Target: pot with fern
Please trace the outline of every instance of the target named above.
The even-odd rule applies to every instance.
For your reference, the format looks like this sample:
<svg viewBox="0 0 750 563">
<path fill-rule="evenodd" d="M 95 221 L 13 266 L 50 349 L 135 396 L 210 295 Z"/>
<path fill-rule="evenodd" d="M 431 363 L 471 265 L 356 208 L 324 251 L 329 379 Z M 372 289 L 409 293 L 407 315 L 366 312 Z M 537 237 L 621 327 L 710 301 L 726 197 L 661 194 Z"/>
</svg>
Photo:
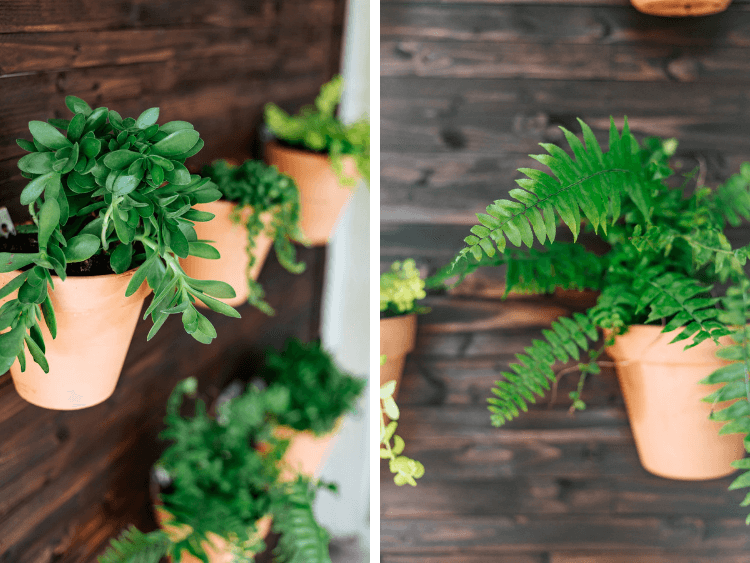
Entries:
<svg viewBox="0 0 750 563">
<path fill-rule="evenodd" d="M 370 131 L 369 122 L 366 118 L 350 124 L 345 124 L 335 116 L 335 112 L 340 102 L 344 84 L 341 76 L 336 76 L 321 88 L 313 106 L 304 106 L 297 115 L 290 115 L 274 104 L 267 104 L 265 108 L 265 123 L 276 139 L 267 143 L 265 147 L 265 158 L 268 163 L 277 167 L 281 173 L 291 176 L 297 184 L 300 194 L 300 224 L 302 232 L 313 245 L 323 245 L 327 243 L 337 223 L 342 210 L 352 196 L 352 190 L 361 178 L 369 182 L 370 142 L 369 135 Z"/>
<path fill-rule="evenodd" d="M 93 109 L 81 99 L 70 95 L 64 100 L 73 118 L 29 122 L 32 140 L 17 140 L 19 146 L 30 153 L 17 162 L 23 176 L 30 180 L 19 196 L 21 205 L 28 206 L 32 221 L 18 226 L 18 234 L 0 242 L 0 363 L 0 372 L 10 370 L 16 389 L 25 400 L 45 408 L 68 410 L 88 407 L 106 400 L 114 391 L 148 288 L 156 293 L 143 317 L 152 316 L 151 339 L 171 314 L 180 313 L 187 332 L 202 343 L 208 343 L 217 335 L 213 325 L 193 305 L 198 300 L 220 313 L 237 317 L 237 311 L 213 298 L 234 296 L 232 288 L 223 282 L 190 279 L 177 261 L 209 245 L 198 243 L 193 224 L 211 218 L 193 209 L 193 205 L 214 201 L 221 195 L 206 178 L 189 174 L 183 162 L 203 148 L 203 141 L 190 123 L 177 120 L 158 126 L 159 108 L 146 109 L 138 118 L 122 118 L 116 111 L 103 107 Z"/>
<path fill-rule="evenodd" d="M 571 132 L 562 129 L 574 157 L 555 144 L 541 144 L 548 154 L 533 157 L 552 172 L 524 168 L 509 198 L 493 202 L 474 227 L 450 267 L 460 280 L 480 266 L 507 265 L 507 288 L 548 287 L 558 285 L 567 290 L 570 276 L 556 274 L 573 268 L 585 288 L 601 292 L 595 305 L 585 312 L 558 319 L 540 340 L 535 340 L 492 388 L 494 396 L 488 400 L 493 424 L 498 426 L 517 416 L 555 383 L 554 363 L 576 361 L 581 374 L 577 390 L 570 393 L 573 409 L 582 409 L 581 390 L 588 375 L 600 373 L 598 361 L 605 350 L 614 359 L 641 463 L 651 473 L 674 479 L 714 479 L 733 472 L 731 462 L 744 456 L 741 435 L 719 435 L 720 423 L 708 420 L 713 408 L 720 409 L 728 403 L 712 405 L 699 400 L 709 391 L 698 382 L 727 363 L 714 355 L 718 345 L 727 345 L 735 323 L 727 315 L 729 296 L 739 288 L 747 288 L 746 263 L 748 248 L 732 248 L 724 229 L 750 217 L 750 164 L 715 190 L 702 186 L 689 190 L 676 179 L 669 162 L 676 149 L 677 141 L 648 138 L 641 144 L 631 135 L 626 118 L 621 132 L 611 120 L 608 151 L 603 151 L 590 128 L 581 121 L 584 143 Z M 570 229 L 575 242 L 582 231 L 598 234 L 610 248 L 600 256 L 579 245 L 555 241 L 559 219 Z M 524 269 L 517 263 L 536 253 L 543 255 L 545 268 Z M 602 329 L 604 344 L 595 349 Z"/>
<path fill-rule="evenodd" d="M 299 193 L 292 179 L 260 161 L 248 160 L 237 166 L 223 160 L 218 160 L 202 169 L 202 175 L 211 179 L 223 196 L 220 200 L 196 206 L 196 211 L 215 216 L 209 221 L 196 225 L 196 234 L 199 240 L 212 241 L 213 248 L 200 242 L 200 254 L 194 254 L 181 261 L 182 267 L 190 277 L 200 279 L 221 279 L 233 287 L 236 296 L 222 301 L 233 307 L 247 301 L 269 315 L 274 311 L 264 299 L 264 290 L 257 280 L 264 262 L 272 246 L 280 263 L 291 273 L 304 272 L 305 265 L 296 261 L 293 241 L 303 241 L 303 236 L 299 227 Z"/>
<path fill-rule="evenodd" d="M 196 398 L 191 415 L 182 416 L 184 396 L 195 396 L 198 384 L 193 377 L 177 384 L 168 401 L 165 428 L 160 437 L 171 442 L 155 465 L 152 474 L 152 494 L 156 519 L 161 528 L 144 534 L 132 526 L 124 531 L 99 559 L 100 563 L 157 562 L 166 555 L 173 563 L 227 563 L 239 561 L 254 561 L 254 556 L 265 549 L 264 539 L 271 529 L 281 535 L 274 553 L 278 562 L 330 563 L 327 532 L 317 524 L 312 509 L 316 492 L 322 487 L 334 488 L 293 472 L 282 473 L 282 460 L 288 441 L 274 437 L 273 418 L 288 409 L 289 394 L 281 387 L 263 390 L 251 385 L 242 393 L 219 404 L 214 415 L 208 414 L 205 403 Z"/>
<path fill-rule="evenodd" d="M 289 445 L 283 457 L 283 477 L 292 472 L 311 477 L 316 476 L 329 456 L 337 438 L 347 412 L 353 412 L 357 401 L 365 387 L 365 381 L 346 372 L 337 366 L 332 356 L 322 348 L 319 341 L 304 343 L 293 337 L 287 341 L 282 351 L 268 350 L 261 376 L 269 385 L 268 390 L 284 390 L 289 396 L 288 408 L 276 414 L 274 436 L 278 439 L 289 440 Z"/>
<path fill-rule="evenodd" d="M 421 277 L 413 259 L 407 259 L 402 262 L 394 262 L 389 271 L 380 275 L 380 354 L 385 357 L 380 366 L 380 385 L 382 386 L 391 381 L 396 381 L 392 396 L 397 397 L 407 355 L 415 348 L 417 328 L 417 315 L 428 311 L 428 309 L 417 305 L 416 301 L 426 297 L 425 282 Z"/>
</svg>

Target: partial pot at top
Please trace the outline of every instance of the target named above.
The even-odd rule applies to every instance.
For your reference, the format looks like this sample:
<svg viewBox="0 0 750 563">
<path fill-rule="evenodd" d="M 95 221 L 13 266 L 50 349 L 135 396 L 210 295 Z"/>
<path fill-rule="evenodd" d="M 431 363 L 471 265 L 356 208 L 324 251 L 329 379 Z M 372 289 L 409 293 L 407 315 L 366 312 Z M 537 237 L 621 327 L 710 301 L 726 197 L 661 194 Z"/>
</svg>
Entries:
<svg viewBox="0 0 750 563">
<path fill-rule="evenodd" d="M 300 228 L 313 245 L 325 245 L 333 232 L 343 208 L 352 196 L 353 189 L 340 184 L 337 177 L 332 169 L 327 155 L 291 148 L 272 141 L 265 145 L 265 159 L 268 164 L 276 166 L 280 172 L 288 175 L 293 178 L 299 190 L 300 198 Z M 348 177 L 359 176 L 353 158 L 344 157 L 344 174 Z"/>
<path fill-rule="evenodd" d="M 416 342 L 417 322 L 416 312 L 411 314 L 387 318 L 380 320 L 380 354 L 386 356 L 386 361 L 380 368 L 380 387 L 390 381 L 396 381 L 396 389 L 392 397 L 396 398 L 398 392 L 407 354 L 413 350 Z"/>
<path fill-rule="evenodd" d="M 9 369 L 16 389 L 21 397 L 33 404 L 47 409 L 72 410 L 93 406 L 109 398 L 114 391 L 139 317 L 144 299 L 150 291 L 145 283 L 131 297 L 125 297 L 126 287 L 135 273 L 134 269 L 126 273 L 95 276 L 68 276 L 64 282 L 53 276 L 54 288 L 49 293 L 57 321 L 57 337 L 53 339 L 44 321 L 39 323 L 46 347 L 45 355 L 49 364 L 49 373 L 45 373 L 34 361 L 26 348 L 26 369 L 22 373 L 17 359 Z M 21 272 L 0 273 L 0 287 L 4 285 Z M 16 291 L 0 303 L 16 297 Z"/>
<path fill-rule="evenodd" d="M 685 16 L 702 16 L 709 15 L 721 12 L 727 9 L 732 0 L 631 0 L 634 7 L 641 12 L 651 15 L 660 16 L 680 17 Z"/>
<path fill-rule="evenodd" d="M 197 279 L 219 280 L 228 283 L 235 291 L 236 297 L 229 299 L 219 299 L 231 306 L 237 306 L 247 301 L 249 292 L 248 283 L 248 275 L 253 281 L 257 279 L 272 245 L 274 241 L 263 232 L 255 239 L 255 245 L 252 250 L 255 257 L 255 263 L 248 274 L 249 257 L 246 250 L 248 243 L 248 234 L 245 224 L 251 212 L 250 207 L 242 210 L 239 223 L 232 222 L 230 216 L 237 204 L 221 200 L 211 203 L 194 205 L 195 210 L 213 213 L 215 217 L 208 222 L 195 222 L 195 230 L 199 240 L 208 240 L 220 252 L 220 258 L 216 260 L 190 256 L 179 261 L 188 276 Z M 272 216 L 267 212 L 260 215 L 264 225 L 268 224 Z M 202 302 L 198 301 L 197 305 L 204 306 Z"/>
<path fill-rule="evenodd" d="M 616 337 L 615 344 L 606 350 L 616 363 L 616 370 L 625 401 L 640 460 L 646 470 L 662 477 L 684 480 L 703 480 L 723 477 L 736 471 L 729 463 L 744 456 L 742 436 L 737 434 L 719 436 L 720 423 L 710 421 L 708 417 L 712 409 L 721 409 L 721 405 L 713 406 L 700 400 L 715 390 L 718 386 L 699 385 L 699 381 L 727 363 L 715 357 L 717 346 L 710 340 L 684 351 L 685 341 L 669 344 L 680 330 L 662 334 L 659 326 L 635 325 L 626 334 Z"/>
</svg>

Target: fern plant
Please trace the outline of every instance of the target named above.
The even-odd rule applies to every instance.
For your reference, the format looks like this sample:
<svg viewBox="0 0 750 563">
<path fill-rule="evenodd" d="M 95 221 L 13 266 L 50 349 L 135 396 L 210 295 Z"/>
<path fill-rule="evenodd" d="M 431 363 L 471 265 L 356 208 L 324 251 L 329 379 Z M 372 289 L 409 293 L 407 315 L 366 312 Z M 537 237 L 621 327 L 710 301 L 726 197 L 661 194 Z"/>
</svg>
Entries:
<svg viewBox="0 0 750 563">
<path fill-rule="evenodd" d="M 257 537 L 256 521 L 267 515 L 273 516 L 275 530 L 284 534 L 276 550 L 276 562 L 330 563 L 327 532 L 317 524 L 311 512 L 316 490 L 326 485 L 301 475 L 291 482 L 280 480 L 280 463 L 289 441 L 274 438 L 272 420 L 289 408 L 289 392 L 280 386 L 262 391 L 251 385 L 243 394 L 220 405 L 215 416 L 210 416 L 203 402 L 196 399 L 193 416 L 182 416 L 180 412 L 185 395 L 195 395 L 197 383 L 193 377 L 180 382 L 169 397 L 162 439 L 172 441 L 155 466 L 170 484 L 159 493 L 164 509 L 173 518 L 168 525 L 181 533 L 158 530 L 144 534 L 133 528 L 124 531 L 99 559 L 99 563 L 155 563 L 165 554 L 178 562 L 184 551 L 207 563 L 209 559 L 204 547 L 213 535 L 224 538 L 233 551 L 235 561 L 254 561 L 252 554 L 264 550 L 264 542 Z"/>
<path fill-rule="evenodd" d="M 304 272 L 305 264 L 296 261 L 296 252 L 292 241 L 305 241 L 299 226 L 299 193 L 293 179 L 278 172 L 276 168 L 255 160 L 247 160 L 238 166 L 234 166 L 221 159 L 203 168 L 202 174 L 211 179 L 221 193 L 224 200 L 237 203 L 230 218 L 236 223 L 241 222 L 243 213 L 247 208 L 251 210 L 244 223 L 248 235 L 246 248 L 249 260 L 247 271 L 250 272 L 256 262 L 253 250 L 257 237 L 264 232 L 274 240 L 274 248 L 280 264 L 288 271 L 296 274 Z M 264 299 L 265 292 L 260 284 L 248 275 L 249 294 L 248 302 L 271 316 L 275 312 Z M 261 217 L 266 213 L 272 214 L 269 223 L 265 225 Z"/>
<path fill-rule="evenodd" d="M 335 76 L 331 81 L 323 85 L 314 105 L 303 107 L 297 115 L 290 115 L 275 104 L 270 103 L 265 106 L 265 122 L 276 138 L 292 146 L 298 146 L 309 150 L 328 154 L 334 171 L 342 185 L 355 186 L 358 178 L 346 176 L 344 170 L 344 156 L 353 157 L 358 172 L 369 184 L 370 170 L 370 127 L 368 119 L 362 119 L 351 124 L 345 124 L 336 117 L 335 112 L 340 102 L 344 87 L 344 82 L 342 76 Z"/>
<path fill-rule="evenodd" d="M 319 437 L 332 431 L 338 419 L 347 412 L 353 411 L 357 400 L 365 386 L 365 381 L 346 372 L 337 366 L 331 355 L 322 348 L 318 340 L 306 344 L 297 339 L 292 338 L 287 341 L 281 353 L 269 348 L 261 375 L 269 384 L 269 390 L 283 390 L 289 397 L 288 407 L 279 413 L 276 418 L 278 424 L 290 427 L 298 431 L 310 431 Z"/>
<path fill-rule="evenodd" d="M 597 328 L 608 329 L 614 337 L 636 324 L 661 324 L 665 332 L 680 329 L 673 342 L 684 341 L 689 348 L 709 338 L 718 344 L 719 338 L 733 331 L 723 315 L 722 296 L 728 294 L 721 287 L 740 287 L 747 279 L 744 269 L 750 248 L 733 248 L 724 233 L 725 227 L 750 218 L 750 165 L 743 165 L 740 172 L 715 190 L 700 185 L 689 191 L 691 173 L 680 184 L 668 162 L 678 146 L 674 139 L 649 138 L 640 144 L 631 133 L 626 118 L 621 132 L 611 119 L 608 151 L 602 148 L 589 127 L 581 121 L 583 141 L 562 128 L 572 155 L 554 144 L 541 144 L 547 153 L 533 157 L 550 171 L 524 168 L 517 188 L 510 191 L 510 198 L 493 201 L 465 239 L 466 245 L 451 263 L 427 282 L 432 286 L 444 285 L 449 277 L 457 275 L 459 280 L 483 265 L 507 265 L 506 288 L 534 293 L 550 291 L 556 287 L 601 290 L 597 304 L 586 312 L 557 320 L 540 340 L 535 340 L 492 388 L 494 396 L 488 399 L 493 424 L 499 426 L 528 409 L 555 381 L 554 363 L 575 360 L 581 372 L 578 389 L 570 394 L 574 408 L 584 408 L 579 393 L 588 374 L 599 372 L 596 360 L 605 347 L 593 348 L 599 338 Z M 582 231 L 598 235 L 611 249 L 599 256 L 574 245 L 555 241 L 560 220 L 572 233 L 574 244 Z"/>
</svg>

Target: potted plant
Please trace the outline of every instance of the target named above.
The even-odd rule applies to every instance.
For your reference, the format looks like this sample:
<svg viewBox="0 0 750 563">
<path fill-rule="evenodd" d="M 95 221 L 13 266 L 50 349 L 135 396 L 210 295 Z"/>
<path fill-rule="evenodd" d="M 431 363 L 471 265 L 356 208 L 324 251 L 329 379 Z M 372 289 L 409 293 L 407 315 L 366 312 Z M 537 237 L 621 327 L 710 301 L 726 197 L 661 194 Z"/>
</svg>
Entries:
<svg viewBox="0 0 750 563">
<path fill-rule="evenodd" d="M 293 241 L 303 241 L 303 236 L 299 228 L 299 193 L 292 179 L 260 161 L 247 160 L 237 167 L 221 159 L 202 169 L 202 175 L 211 179 L 223 196 L 220 200 L 196 206 L 196 210 L 213 214 L 214 219 L 195 226 L 198 238 L 212 241 L 218 252 L 209 251 L 200 256 L 194 255 L 182 260 L 182 267 L 189 276 L 197 279 L 214 278 L 229 282 L 237 295 L 233 298 L 223 300 L 227 304 L 235 306 L 247 301 L 269 315 L 274 311 L 265 300 L 262 286 L 256 281 L 266 257 L 272 245 L 281 264 L 290 272 L 297 273 L 304 271 L 305 265 L 296 261 Z"/>
<path fill-rule="evenodd" d="M 331 450 L 343 422 L 343 415 L 354 410 L 356 401 L 365 387 L 365 381 L 341 370 L 336 364 L 330 354 L 323 350 L 319 341 L 314 341 L 307 344 L 293 338 L 287 341 L 282 351 L 268 350 L 261 376 L 269 385 L 268 390 L 284 389 L 290 398 L 288 408 L 274 416 L 278 425 L 274 430 L 275 437 L 290 441 L 283 460 L 288 470 L 305 475 L 312 476 L 318 472 Z"/>
<path fill-rule="evenodd" d="M 191 124 L 180 120 L 158 125 L 159 108 L 146 109 L 138 118 L 122 118 L 116 111 L 101 107 L 94 109 L 80 99 L 69 95 L 65 101 L 73 118 L 29 122 L 32 139 L 16 141 L 28 153 L 17 162 L 23 176 L 30 180 L 19 196 L 21 204 L 28 206 L 32 223 L 18 226 L 18 235 L 0 241 L 0 331 L 0 373 L 10 369 L 17 391 L 27 401 L 46 408 L 69 409 L 88 407 L 107 399 L 115 388 L 148 286 L 156 293 L 144 317 L 151 315 L 154 324 L 147 338 L 152 338 L 171 314 L 181 314 L 186 331 L 201 343 L 208 343 L 217 335 L 213 325 L 193 305 L 198 300 L 219 313 L 239 317 L 235 310 L 214 298 L 233 297 L 234 291 L 225 282 L 190 279 L 181 268 L 177 258 L 214 251 L 208 244 L 198 241 L 193 223 L 210 220 L 213 215 L 193 210 L 194 204 L 212 202 L 222 195 L 206 178 L 189 174 L 183 162 L 202 148 L 203 142 Z"/>
<path fill-rule="evenodd" d="M 715 14 L 726 10 L 730 4 L 732 0 L 631 0 L 631 2 L 636 9 L 646 14 L 657 16 L 673 17 L 692 16 L 703 16 Z"/>
<path fill-rule="evenodd" d="M 370 149 L 369 144 L 369 120 L 363 119 L 348 125 L 341 122 L 335 115 L 344 87 L 343 79 L 338 75 L 323 86 L 313 106 L 306 106 L 296 115 L 291 116 L 273 103 L 265 106 L 265 123 L 277 140 L 266 143 L 265 156 L 268 163 L 276 166 L 281 172 L 294 178 L 300 192 L 301 230 L 313 245 L 326 244 L 335 226 L 341 211 L 352 195 L 351 189 L 360 177 L 369 182 Z"/>
<path fill-rule="evenodd" d="M 585 144 L 569 131 L 562 129 L 575 157 L 555 145 L 542 144 L 548 154 L 532 157 L 550 168 L 551 174 L 535 169 L 520 169 L 525 177 L 516 181 L 520 187 L 510 191 L 510 199 L 497 200 L 482 214 L 452 264 L 462 277 L 484 264 L 512 263 L 522 251 L 508 251 L 507 241 L 517 248 L 539 242 L 551 270 L 536 270 L 536 279 L 509 279 L 507 286 L 552 286 L 560 269 L 575 267 L 586 280 L 585 287 L 602 291 L 594 307 L 553 323 L 542 340 L 535 340 L 495 385 L 489 406 L 495 426 L 515 417 L 555 382 L 554 362 L 577 361 L 581 374 L 577 391 L 572 392 L 573 408 L 584 408 L 579 394 L 587 375 L 600 371 L 596 359 L 605 349 L 614 358 L 641 462 L 648 471 L 664 477 L 680 479 L 711 479 L 731 473 L 730 462 L 743 456 L 742 440 L 735 436 L 718 436 L 719 423 L 707 420 L 711 407 L 698 401 L 705 392 L 698 382 L 725 363 L 713 356 L 717 344 L 726 343 L 733 326 L 724 316 L 723 296 L 728 295 L 721 285 L 742 288 L 748 279 L 743 269 L 749 248 L 733 249 L 724 233 L 725 227 L 750 217 L 750 165 L 744 164 L 740 173 L 715 190 L 700 186 L 688 193 L 672 176 L 669 160 L 676 150 L 677 141 L 649 138 L 641 145 L 630 132 L 626 118 L 621 134 L 611 120 L 608 151 L 603 151 L 590 128 L 581 121 Z M 609 245 L 610 251 L 571 264 L 571 245 L 555 241 L 558 217 L 569 227 L 575 242 L 581 230 L 596 233 Z M 605 346 L 595 350 L 593 346 L 599 339 L 599 328 L 605 332 Z M 601 266 L 591 270 L 585 265 L 596 260 Z M 589 361 L 581 361 L 581 353 L 589 353 Z"/>
<path fill-rule="evenodd" d="M 381 387 L 389 381 L 396 381 L 393 396 L 396 398 L 407 354 L 413 350 L 416 342 L 417 314 L 427 312 L 427 308 L 416 305 L 416 301 L 425 297 L 425 282 L 421 278 L 413 259 L 408 259 L 401 262 L 393 262 L 390 271 L 380 275 L 380 352 L 386 359 L 381 363 L 380 380 Z"/>
<path fill-rule="evenodd" d="M 280 388 L 261 391 L 251 385 L 241 396 L 232 398 L 218 407 L 215 416 L 209 416 L 202 400 L 196 400 L 194 414 L 186 418 L 180 415 L 184 394 L 195 395 L 197 384 L 193 377 L 179 383 L 169 398 L 164 430 L 160 438 L 173 442 L 155 465 L 156 490 L 155 510 L 161 529 L 144 534 L 132 527 L 124 532 L 99 559 L 100 563 L 157 562 L 167 554 L 174 563 L 228 563 L 232 561 L 253 561 L 253 555 L 265 549 L 263 539 L 271 527 L 282 534 L 276 552 L 279 561 L 305 563 L 330 563 L 327 532 L 316 523 L 312 510 L 315 493 L 321 485 L 305 476 L 294 475 L 288 480 L 282 477 L 279 462 L 288 443 L 274 437 L 270 417 L 288 409 L 288 393 Z"/>
</svg>

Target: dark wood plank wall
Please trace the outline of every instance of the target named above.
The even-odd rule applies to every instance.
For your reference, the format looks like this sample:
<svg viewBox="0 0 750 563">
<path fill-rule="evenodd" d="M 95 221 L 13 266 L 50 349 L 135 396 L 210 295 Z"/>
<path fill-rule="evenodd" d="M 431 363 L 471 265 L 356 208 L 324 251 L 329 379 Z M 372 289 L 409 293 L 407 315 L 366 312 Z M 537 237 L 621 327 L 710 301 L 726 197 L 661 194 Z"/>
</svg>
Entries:
<svg viewBox="0 0 750 563">
<path fill-rule="evenodd" d="M 577 132 L 576 116 L 586 120 L 604 143 L 609 117 L 627 115 L 636 135 L 677 136 L 683 170 L 700 164 L 708 186 L 717 184 L 750 158 L 750 2 L 736 0 L 725 14 L 697 19 L 666 19 L 641 15 L 625 0 L 533 1 L 383 1 L 381 8 L 381 269 L 397 258 L 414 257 L 424 273 L 432 273 L 455 255 L 479 211 L 514 187 L 517 167 L 538 165 L 526 155 L 541 152 L 538 143 L 561 141 L 558 124 Z M 400 427 L 407 453 L 424 463 L 427 472 L 416 488 L 394 486 L 386 468 L 381 473 L 381 546 L 383 563 L 745 563 L 750 562 L 750 530 L 743 521 L 748 510 L 738 506 L 744 494 L 726 491 L 731 478 L 702 483 L 670 481 L 647 474 L 638 461 L 615 376 L 610 369 L 590 381 L 584 397 L 589 410 L 570 417 L 566 397 L 577 381 L 576 374 L 563 378 L 553 406 L 546 400 L 503 429 L 491 428 L 485 402 L 495 378 L 560 314 L 582 309 L 582 304 L 551 297 L 502 299 L 501 271 L 477 272 L 451 294 L 428 297 L 433 312 L 420 317 L 417 349 L 408 359 L 399 401 L 403 412 Z M 734 230 L 732 240 L 748 243 L 750 228 Z"/>
<path fill-rule="evenodd" d="M 339 69 L 344 10 L 344 0 L 219 0 L 211 2 L 125 0 L 117 2 L 55 0 L 0 2 L 0 205 L 7 205 L 17 221 L 25 217 L 16 200 L 25 183 L 15 166 L 22 153 L 14 139 L 29 138 L 27 121 L 67 115 L 63 100 L 68 93 L 132 116 L 152 106 L 161 107 L 160 122 L 179 119 L 193 122 L 207 144 L 202 152 L 189 161 L 196 167 L 214 158 L 260 156 L 258 134 L 263 105 L 271 100 L 291 110 L 312 101 L 320 86 Z M 69 413 L 40 409 L 19 398 L 8 375 L 0 377 L 0 563 L 92 563 L 108 541 L 130 522 L 143 530 L 155 529 L 148 496 L 148 471 L 164 447 L 156 438 L 162 427 L 165 400 L 176 382 L 191 375 L 199 377 L 200 388 L 211 398 L 233 377 L 248 379 L 259 366 L 267 346 L 280 347 L 290 335 L 307 340 L 318 337 L 325 248 L 300 249 L 300 257 L 309 265 L 305 274 L 289 275 L 271 255 L 259 278 L 278 314 L 268 318 L 248 306 L 240 306 L 241 320 L 211 315 L 219 336 L 210 347 L 196 343 L 177 322 L 168 322 L 151 342 L 145 342 L 151 321 L 139 323 L 114 397 L 99 406 Z"/>
</svg>

